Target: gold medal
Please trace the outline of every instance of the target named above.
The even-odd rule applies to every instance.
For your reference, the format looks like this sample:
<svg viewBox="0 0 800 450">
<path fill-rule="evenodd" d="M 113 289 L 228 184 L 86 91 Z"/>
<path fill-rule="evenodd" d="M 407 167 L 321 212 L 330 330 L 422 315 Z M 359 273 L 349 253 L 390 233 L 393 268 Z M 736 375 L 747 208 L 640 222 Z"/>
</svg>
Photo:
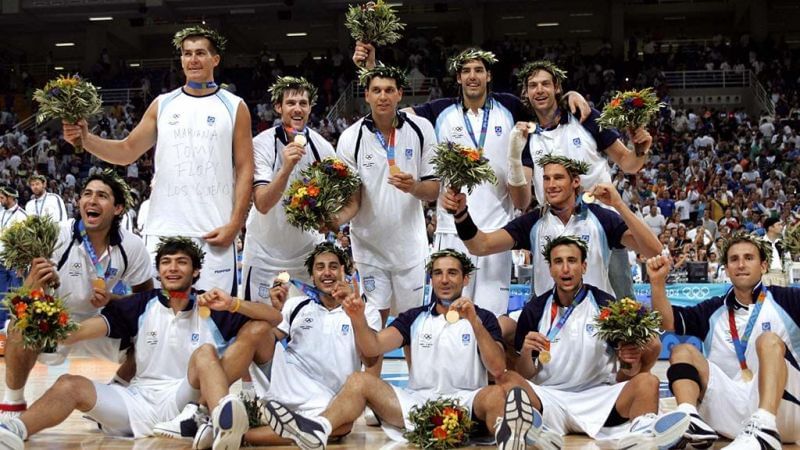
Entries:
<svg viewBox="0 0 800 450">
<path fill-rule="evenodd" d="M 210 317 L 211 311 L 209 307 L 207 306 L 199 306 L 198 309 L 198 314 L 201 318 L 206 319 Z"/>
<path fill-rule="evenodd" d="M 454 310 L 450 310 L 446 313 L 445 318 L 447 322 L 453 324 L 457 322 L 460 320 L 460 316 L 458 312 Z"/>
<path fill-rule="evenodd" d="M 745 369 L 742 369 L 742 377 L 744 381 L 749 382 L 753 380 L 754 375 L 751 369 L 747 368 L 743 368 Z"/>
<path fill-rule="evenodd" d="M 592 194 L 588 192 L 584 192 L 582 196 L 583 202 L 587 204 L 591 204 L 595 202 L 595 196 Z"/>
<path fill-rule="evenodd" d="M 279 274 L 276 279 L 276 281 L 280 282 L 281 284 L 285 284 L 289 282 L 291 278 L 290 277 L 289 273 L 284 271 L 284 272 L 279 273 Z"/>
<path fill-rule="evenodd" d="M 550 362 L 551 360 L 551 354 L 548 350 L 544 350 L 539 353 L 538 359 L 542 364 L 546 364 Z"/>
<path fill-rule="evenodd" d="M 390 165 L 390 170 L 389 168 L 390 174 L 391 175 L 396 175 L 401 173 L 402 172 L 400 168 L 398 166 L 394 165 Z"/>
<path fill-rule="evenodd" d="M 102 278 L 96 278 L 92 280 L 92 284 L 94 288 L 102 290 L 106 290 L 106 284 L 104 279 Z"/>
<path fill-rule="evenodd" d="M 293 142 L 299 145 L 304 146 L 307 144 L 307 138 L 302 134 L 298 134 L 294 137 Z"/>
</svg>

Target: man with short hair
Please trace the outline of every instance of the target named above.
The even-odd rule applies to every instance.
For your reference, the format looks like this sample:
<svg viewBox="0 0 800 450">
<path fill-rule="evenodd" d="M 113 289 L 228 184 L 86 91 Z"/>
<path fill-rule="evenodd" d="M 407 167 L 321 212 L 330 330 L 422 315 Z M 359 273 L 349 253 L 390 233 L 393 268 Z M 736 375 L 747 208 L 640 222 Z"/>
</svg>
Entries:
<svg viewBox="0 0 800 450">
<path fill-rule="evenodd" d="M 47 178 L 43 175 L 35 173 L 28 178 L 28 180 L 33 196 L 26 204 L 25 209 L 28 215 L 32 215 L 41 216 L 45 215 L 51 217 L 54 221 L 59 222 L 65 221 L 69 219 L 64 202 L 59 194 L 47 192 Z"/>
<path fill-rule="evenodd" d="M 786 254 L 788 250 L 782 241 L 784 224 L 778 217 L 767 217 L 763 223 L 763 227 L 766 232 L 765 237 L 766 242 L 770 245 L 772 250 L 770 259 L 768 262 L 768 271 L 763 275 L 762 280 L 766 286 L 788 286 L 788 274 L 784 267 L 784 261 L 788 259 Z"/>
<path fill-rule="evenodd" d="M 335 155 L 335 150 L 321 135 L 307 126 L 310 113 L 317 99 L 317 89 L 305 79 L 286 76 L 278 79 L 270 88 L 274 110 L 281 116 L 281 124 L 259 134 L 253 141 L 255 157 L 254 203 L 249 214 L 246 227 L 248 232 L 245 238 L 243 252 L 243 295 L 245 299 L 266 302 L 270 301 L 270 289 L 276 276 L 285 270 L 293 278 L 309 281 L 309 273 L 304 271 L 304 259 L 323 238 L 319 232 L 302 230 L 288 224 L 281 198 L 289 185 L 300 177 L 300 172 L 314 163 Z"/>
<path fill-rule="evenodd" d="M 548 242 L 543 251 L 555 287 L 525 305 L 516 330 L 515 349 L 520 355 L 516 365 L 517 372 L 507 372 L 502 379 L 504 387 L 521 386 L 526 390 L 535 408 L 541 411 L 545 424 L 556 434 L 582 433 L 618 448 L 669 448 L 680 441 L 690 422 L 686 413 L 672 413 L 658 418 L 659 379 L 641 367 L 644 363 L 644 350 L 632 344 L 606 342 L 595 335 L 595 320 L 603 308 L 616 300 L 610 294 L 584 282 L 583 277 L 587 270 L 588 245 L 579 236 L 561 235 Z"/>
<path fill-rule="evenodd" d="M 159 96 L 150 105 L 139 123 L 126 138 L 120 141 L 104 139 L 90 133 L 85 119 L 73 124 L 62 122 L 65 140 L 75 145 L 79 142 L 88 151 L 97 157 L 113 164 L 126 165 L 135 161 L 155 145 L 155 169 L 148 216 L 143 234 L 149 251 L 153 254 L 161 236 L 189 236 L 201 244 L 207 256 L 206 269 L 197 285 L 199 289 L 222 288 L 234 295 L 237 289 L 235 240 L 245 222 L 253 180 L 253 155 L 250 113 L 243 100 L 218 86 L 214 79 L 214 70 L 220 63 L 227 39 L 210 29 L 194 25 L 175 34 L 172 42 L 180 52 L 181 63 L 186 79 L 184 86 Z"/>
<path fill-rule="evenodd" d="M 137 373 L 128 387 L 98 383 L 81 376 L 63 375 L 29 410 L 18 417 L 0 423 L 0 439 L 8 449 L 21 450 L 29 436 L 63 422 L 75 410 L 80 410 L 99 423 L 107 434 L 138 438 L 151 436 L 155 424 L 176 414 L 184 405 L 203 397 L 212 411 L 213 449 L 238 449 L 248 425 L 247 413 L 240 399 L 228 393 L 229 386 L 245 371 L 261 341 L 269 331 L 268 321 L 276 325 L 281 316 L 273 307 L 231 298 L 218 288 L 203 294 L 191 288 L 201 272 L 203 256 L 201 249 L 189 238 L 166 238 L 157 249 L 157 264 L 163 289 L 146 291 L 107 305 L 98 316 L 84 320 L 65 342 L 72 343 L 104 336 L 135 340 Z M 257 321 L 249 333 L 237 333 L 251 319 Z M 198 310 L 203 306 L 211 310 L 209 317 L 202 319 Z"/>
<path fill-rule="evenodd" d="M 130 205 L 130 197 L 128 185 L 112 171 L 104 171 L 89 177 L 79 197 L 80 219 L 61 223 L 55 252 L 52 256 L 52 262 L 46 258 L 34 258 L 30 272 L 24 282 L 24 286 L 33 289 L 42 288 L 58 284 L 54 294 L 63 298 L 73 320 L 80 321 L 93 317 L 108 303 L 122 300 L 109 291 L 120 281 L 131 286 L 134 293 L 147 291 L 153 288 L 151 263 L 142 239 L 120 227 L 121 216 Z M 118 362 L 123 362 L 129 342 L 115 338 L 104 338 L 79 343 L 73 346 L 60 346 L 55 354 L 40 354 L 39 350 L 26 349 L 23 345 L 22 335 L 12 330 L 8 335 L 5 357 L 5 377 L 6 387 L 0 411 L 17 415 L 26 409 L 24 390 L 29 374 L 38 358 L 47 364 L 56 365 L 62 363 L 69 353 L 87 354 Z M 130 376 L 123 371 L 116 379 L 122 382 Z"/>
<path fill-rule="evenodd" d="M 320 416 L 312 418 L 298 414 L 276 401 L 262 401 L 261 410 L 264 420 L 283 437 L 292 439 L 303 449 L 324 449 L 333 430 L 352 424 L 368 405 L 380 418 L 389 437 L 397 435 L 397 429 L 413 430 L 414 425 L 409 418 L 410 409 L 442 396 L 456 399 L 477 419 L 483 421 L 496 438 L 499 449 L 523 449 L 526 433 L 538 438 L 541 434 L 541 417 L 532 409 L 527 395 L 520 389 L 513 389 L 505 396 L 502 388 L 496 385 L 488 386 L 488 371 L 497 378 L 505 372 L 505 361 L 500 330 L 494 314 L 475 306 L 469 298 L 462 296 L 462 291 L 469 281 L 469 275 L 475 268 L 467 256 L 450 248 L 433 254 L 427 269 L 431 277 L 433 300 L 431 304 L 414 308 L 399 315 L 387 328 L 377 332 L 370 327 L 364 313 L 365 303 L 356 295 L 350 295 L 343 303 L 343 308 L 351 320 L 357 345 L 366 357 L 375 357 L 402 346 L 408 349 L 413 363 L 409 368 L 409 388 L 394 387 L 369 372 L 358 372 L 351 375 L 341 390 Z"/>
<path fill-rule="evenodd" d="M 402 98 L 407 75 L 399 69 L 388 66 L 379 66 L 361 73 L 359 82 L 366 88 L 365 98 L 370 107 L 370 114 L 356 122 L 342 133 L 337 146 L 337 156 L 361 177 L 362 185 L 329 226 L 332 230 L 350 220 L 353 256 L 358 268 L 366 296 L 380 310 L 384 324 L 392 306 L 397 313 L 422 305 L 425 279 L 425 260 L 428 248 L 423 203 L 436 201 L 439 191 L 439 182 L 435 176 L 431 162 L 436 141 L 433 127 L 426 119 L 396 110 Z"/>
<path fill-rule="evenodd" d="M 733 286 L 724 296 L 711 298 L 691 307 L 671 306 L 666 295 L 666 279 L 670 270 L 669 260 L 663 257 L 650 258 L 647 263 L 651 287 L 653 308 L 662 313 L 662 329 L 681 335 L 695 336 L 704 342 L 704 354 L 690 344 L 681 344 L 673 347 L 667 376 L 679 410 L 691 415 L 691 425 L 685 436 L 686 443 L 697 448 L 710 448 L 721 434 L 734 440 L 726 449 L 781 449 L 783 444 L 800 441 L 800 406 L 797 401 L 800 396 L 800 373 L 796 362 L 800 360 L 800 350 L 797 343 L 800 330 L 800 289 L 765 286 L 762 281 L 763 273 L 767 271 L 771 252 L 769 244 L 758 238 L 740 233 L 726 240 L 721 251 L 721 260 Z"/>
<path fill-rule="evenodd" d="M 29 214 L 21 207 L 17 203 L 18 194 L 17 190 L 12 187 L 3 185 L 0 189 L 0 205 L 4 208 L 0 216 L 0 234 L 15 223 L 25 220 Z M 0 261 L 0 293 L 5 293 L 20 286 L 22 282 L 22 278 L 17 274 L 16 270 L 7 268 L 4 266 L 2 261 Z"/>
</svg>

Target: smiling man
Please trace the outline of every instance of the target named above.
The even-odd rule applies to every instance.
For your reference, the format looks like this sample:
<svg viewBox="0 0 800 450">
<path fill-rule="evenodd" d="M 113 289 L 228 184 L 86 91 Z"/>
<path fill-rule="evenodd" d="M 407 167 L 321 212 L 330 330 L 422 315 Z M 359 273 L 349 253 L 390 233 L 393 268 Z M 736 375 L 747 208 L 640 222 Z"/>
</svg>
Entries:
<svg viewBox="0 0 800 450">
<path fill-rule="evenodd" d="M 56 250 L 51 261 L 44 258 L 34 258 L 31 270 L 24 283 L 27 288 L 45 287 L 60 282 L 55 295 L 62 297 L 74 320 L 79 321 L 95 316 L 102 307 L 118 298 L 109 291 L 120 281 L 133 287 L 133 292 L 141 292 L 153 288 L 150 259 L 141 238 L 121 228 L 119 220 L 131 203 L 129 189 L 123 180 L 112 171 L 108 170 L 91 176 L 81 192 L 79 203 L 81 220 L 71 220 L 61 224 Z M 17 414 L 26 409 L 24 389 L 29 374 L 37 360 L 38 351 L 23 348 L 21 334 L 9 332 L 5 356 L 6 368 L 5 377 L 6 387 L 0 411 Z M 58 352 L 42 361 L 48 364 L 60 364 L 69 353 L 97 356 L 116 362 L 122 362 L 129 342 L 118 339 L 102 338 L 70 346 L 59 346 Z"/>
<path fill-rule="evenodd" d="M 172 43 L 181 54 L 181 63 L 186 80 L 185 85 L 154 100 L 145 112 L 140 122 L 125 139 L 118 141 L 103 139 L 89 132 L 86 120 L 73 124 L 63 122 L 64 138 L 74 145 L 80 142 L 83 147 L 102 160 L 119 165 L 131 164 L 155 145 L 155 170 L 148 216 L 143 233 L 148 250 L 153 254 L 161 236 L 187 236 L 197 240 L 207 254 L 206 267 L 197 285 L 201 290 L 219 286 L 234 295 L 237 288 L 235 239 L 245 221 L 253 182 L 253 157 L 250 113 L 243 100 L 218 86 L 214 79 L 214 70 L 219 64 L 227 40 L 212 30 L 201 27 L 190 27 L 176 33 Z"/>
<path fill-rule="evenodd" d="M 719 435 L 736 439 L 725 449 L 781 449 L 783 444 L 800 441 L 800 371 L 797 363 L 800 359 L 800 289 L 763 285 L 762 276 L 769 268 L 772 245 L 756 237 L 739 233 L 725 241 L 721 251 L 721 259 L 733 287 L 723 296 L 711 298 L 691 307 L 672 306 L 666 296 L 666 279 L 671 268 L 669 257 L 660 256 L 648 259 L 647 268 L 651 286 L 653 308 L 662 313 L 662 328 L 677 334 L 695 336 L 704 342 L 705 355 L 689 344 L 676 345 L 672 350 L 667 376 L 679 410 L 691 415 L 691 425 L 685 435 L 685 443 L 696 448 L 711 448 Z"/>
<path fill-rule="evenodd" d="M 250 211 L 247 222 L 247 231 L 243 251 L 243 294 L 245 299 L 266 302 L 270 301 L 270 289 L 276 276 L 286 270 L 291 277 L 308 281 L 309 273 L 305 271 L 304 262 L 306 257 L 323 238 L 319 232 L 302 230 L 288 224 L 284 207 L 279 203 L 288 185 L 300 177 L 300 172 L 315 162 L 335 155 L 335 150 L 321 135 L 307 126 L 310 113 L 317 99 L 317 89 L 305 79 L 286 76 L 278 79 L 269 89 L 275 111 L 280 115 L 280 124 L 261 133 L 253 139 L 255 161 L 254 204 Z"/>
</svg>

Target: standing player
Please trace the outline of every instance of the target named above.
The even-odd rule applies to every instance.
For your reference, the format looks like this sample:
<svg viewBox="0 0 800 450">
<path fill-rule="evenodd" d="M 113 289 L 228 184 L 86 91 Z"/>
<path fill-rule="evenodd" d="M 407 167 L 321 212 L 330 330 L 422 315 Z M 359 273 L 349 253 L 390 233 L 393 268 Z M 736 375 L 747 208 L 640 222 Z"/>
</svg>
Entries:
<svg viewBox="0 0 800 450">
<path fill-rule="evenodd" d="M 378 308 L 385 324 L 391 305 L 399 313 L 422 304 L 425 278 L 424 266 L 428 248 L 423 203 L 435 201 L 439 191 L 439 182 L 435 179 L 430 162 L 435 142 L 434 129 L 425 119 L 397 111 L 397 106 L 402 98 L 406 77 L 405 73 L 395 67 L 379 66 L 361 73 L 360 82 L 366 89 L 365 98 L 370 107 L 370 114 L 359 120 L 343 132 L 337 145 L 337 154 L 362 179 L 362 186 L 347 205 L 340 211 L 332 228 L 351 219 L 351 236 L 354 260 L 357 264 L 366 296 Z"/>
<path fill-rule="evenodd" d="M 669 258 L 661 256 L 649 259 L 647 263 L 652 292 L 652 305 L 662 314 L 664 330 L 673 330 L 678 334 L 696 336 L 704 342 L 705 356 L 692 345 L 682 344 L 672 348 L 667 376 L 678 405 L 676 409 L 691 415 L 692 424 L 685 435 L 686 443 L 696 448 L 710 448 L 720 434 L 735 439 L 726 449 L 781 449 L 781 443 L 800 442 L 800 371 L 797 364 L 800 359 L 800 293 L 798 289 L 763 285 L 762 277 L 769 267 L 771 245 L 750 235 L 738 234 L 726 240 L 721 251 L 721 258 L 733 286 L 726 295 L 710 299 L 692 307 L 671 306 L 666 296 L 666 279 L 670 270 Z"/>
<path fill-rule="evenodd" d="M 612 344 L 595 336 L 594 322 L 602 307 L 615 300 L 611 295 L 582 281 L 586 272 L 588 247 L 581 238 L 563 235 L 551 240 L 543 251 L 556 287 L 526 304 L 521 314 L 515 337 L 515 348 L 520 355 L 516 368 L 519 373 L 509 372 L 505 374 L 504 384 L 524 387 L 536 409 L 542 411 L 544 421 L 551 430 L 559 434 L 584 433 L 621 449 L 636 449 L 669 448 L 680 441 L 689 424 L 687 413 L 677 412 L 658 418 L 659 379 L 646 371 L 636 372 L 643 362 L 643 351 L 632 344 L 621 345 L 615 350 Z M 617 368 L 618 361 L 632 364 L 629 371 Z"/>
<path fill-rule="evenodd" d="M 474 305 L 469 298 L 462 296 L 462 291 L 469 281 L 469 275 L 475 268 L 467 255 L 449 249 L 432 254 L 428 268 L 435 300 L 429 305 L 413 308 L 399 315 L 387 329 L 376 332 L 367 321 L 364 302 L 354 294 L 344 300 L 343 306 L 352 323 L 357 346 L 366 357 L 375 357 L 402 346 L 408 346 L 414 364 L 409 367 L 409 388 L 394 387 L 371 373 L 357 372 L 350 376 L 342 389 L 320 416 L 308 418 L 288 409 L 277 401 L 263 401 L 261 411 L 266 422 L 281 436 L 292 439 L 303 449 L 325 448 L 333 430 L 351 426 L 367 405 L 382 419 L 385 431 L 391 436 L 399 429 L 412 430 L 414 425 L 409 418 L 411 408 L 442 396 L 456 399 L 477 419 L 483 421 L 496 438 L 499 449 L 523 449 L 528 429 L 533 437 L 542 437 L 541 419 L 522 390 L 513 388 L 506 397 L 501 386 L 488 385 L 487 371 L 497 378 L 505 372 L 505 362 L 499 326 L 494 314 Z M 456 313 L 456 319 L 452 323 L 444 318 Z"/>
<path fill-rule="evenodd" d="M 45 215 L 51 217 L 54 221 L 59 222 L 67 220 L 70 218 L 67 213 L 66 207 L 63 200 L 60 195 L 47 192 L 47 180 L 45 176 L 38 174 L 32 174 L 28 180 L 33 196 L 26 204 L 25 209 L 28 215 L 32 215 L 41 216 Z"/>
<path fill-rule="evenodd" d="M 143 234 L 149 251 L 153 254 L 160 236 L 189 236 L 201 244 L 206 254 L 206 269 L 197 285 L 201 289 L 220 287 L 234 294 L 237 289 L 235 240 L 245 220 L 253 179 L 253 157 L 250 113 L 242 99 L 219 87 L 214 81 L 214 70 L 219 64 L 226 40 L 214 31 L 201 27 L 190 27 L 176 33 L 173 43 L 181 53 L 181 62 L 187 83 L 180 88 L 157 97 L 147 109 L 141 121 L 126 138 L 120 141 L 107 140 L 89 133 L 86 121 L 80 121 L 76 124 L 63 123 L 65 139 L 74 145 L 79 142 L 92 154 L 112 164 L 126 165 L 133 162 L 155 145 L 155 172 L 148 216 Z"/>
<path fill-rule="evenodd" d="M 300 176 L 300 172 L 313 163 L 336 154 L 333 147 L 319 134 L 307 126 L 310 112 L 317 98 L 317 89 L 305 79 L 286 76 L 278 79 L 270 89 L 274 109 L 281 116 L 281 124 L 259 134 L 253 140 L 255 159 L 254 203 L 247 220 L 247 235 L 245 239 L 243 253 L 243 295 L 245 299 L 269 302 L 270 296 L 269 291 L 275 278 L 280 272 L 287 271 L 292 278 L 308 281 L 309 273 L 304 271 L 304 259 L 323 238 L 320 233 L 305 231 L 288 224 L 281 198 L 289 185 Z"/>
<path fill-rule="evenodd" d="M 9 186 L 2 186 L 0 189 L 0 204 L 4 209 L 0 215 L 0 235 L 6 229 L 16 223 L 25 220 L 28 215 L 25 210 L 17 204 L 18 192 L 13 188 Z M 22 280 L 15 270 L 6 268 L 0 260 L 0 295 L 20 286 L 22 282 Z"/>
<path fill-rule="evenodd" d="M 133 292 L 143 292 L 153 288 L 150 258 L 140 237 L 120 228 L 120 218 L 130 203 L 130 194 L 124 181 L 111 171 L 97 173 L 89 177 L 81 193 L 79 203 L 80 219 L 61 223 L 57 246 L 51 262 L 44 258 L 35 258 L 24 285 L 32 289 L 43 287 L 56 280 L 60 282 L 55 294 L 64 298 L 74 320 L 79 321 L 98 315 L 99 309 L 118 298 L 108 291 L 120 281 L 133 287 Z M 18 414 L 26 409 L 24 390 L 29 374 L 37 360 L 40 352 L 24 348 L 21 335 L 11 331 L 6 344 L 5 363 L 5 377 L 6 387 L 0 411 Z M 109 337 L 79 343 L 74 346 L 60 346 L 57 353 L 45 361 L 49 364 L 60 364 L 69 353 L 87 354 L 118 362 L 123 360 L 128 342 Z M 119 376 L 123 379 L 129 379 L 131 375 L 123 369 Z M 124 367 L 132 372 L 132 361 L 128 361 Z"/>
</svg>

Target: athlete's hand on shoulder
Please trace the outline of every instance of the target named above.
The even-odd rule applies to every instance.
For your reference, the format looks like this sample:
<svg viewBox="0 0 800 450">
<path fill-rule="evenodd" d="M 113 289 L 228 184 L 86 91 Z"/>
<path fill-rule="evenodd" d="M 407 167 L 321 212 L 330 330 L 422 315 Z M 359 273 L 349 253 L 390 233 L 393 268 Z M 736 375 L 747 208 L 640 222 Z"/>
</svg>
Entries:
<svg viewBox="0 0 800 450">
<path fill-rule="evenodd" d="M 229 247 L 234 241 L 240 230 L 240 227 L 232 223 L 227 223 L 227 224 L 217 228 L 201 237 L 210 245 L 222 247 Z"/>
<path fill-rule="evenodd" d="M 344 310 L 347 315 L 351 320 L 359 318 L 364 317 L 365 311 L 365 304 L 363 300 L 360 296 L 352 292 L 342 301 L 342 306 Z"/>
<path fill-rule="evenodd" d="M 582 123 L 590 116 L 591 112 L 591 107 L 583 96 L 579 93 L 575 91 L 570 91 L 565 94 L 567 97 L 567 101 L 570 111 L 573 115 L 577 112 L 580 112 L 580 122 Z"/>
<path fill-rule="evenodd" d="M 530 355 L 533 351 L 540 352 L 547 349 L 549 347 L 549 343 L 545 335 L 534 331 L 532 331 L 527 333 L 524 339 L 522 347 L 522 353 L 525 354 Z"/>
<path fill-rule="evenodd" d="M 289 288 L 289 284 L 278 283 L 270 289 L 269 293 L 271 302 L 273 307 L 280 311 L 281 311 L 286 300 L 288 296 Z"/>
<path fill-rule="evenodd" d="M 67 122 L 69 121 L 62 120 L 62 124 L 64 139 L 72 145 L 75 146 L 82 141 L 80 140 L 86 137 L 89 133 L 87 121 L 83 119 L 74 124 Z"/>
<path fill-rule="evenodd" d="M 388 178 L 388 183 L 393 186 L 405 193 L 413 194 L 416 183 L 413 176 L 410 173 L 400 172 L 392 175 Z"/>
<path fill-rule="evenodd" d="M 212 288 L 212 289 L 200 295 L 197 300 L 199 306 L 206 306 L 211 309 L 217 311 L 225 311 L 229 310 L 234 300 L 234 298 L 224 291 L 218 288 Z"/>
<path fill-rule="evenodd" d="M 35 289 L 43 288 L 57 283 L 59 279 L 55 266 L 52 262 L 45 258 L 41 257 L 38 257 L 33 259 L 30 270 L 24 281 L 23 285 L 28 288 Z"/>
</svg>

